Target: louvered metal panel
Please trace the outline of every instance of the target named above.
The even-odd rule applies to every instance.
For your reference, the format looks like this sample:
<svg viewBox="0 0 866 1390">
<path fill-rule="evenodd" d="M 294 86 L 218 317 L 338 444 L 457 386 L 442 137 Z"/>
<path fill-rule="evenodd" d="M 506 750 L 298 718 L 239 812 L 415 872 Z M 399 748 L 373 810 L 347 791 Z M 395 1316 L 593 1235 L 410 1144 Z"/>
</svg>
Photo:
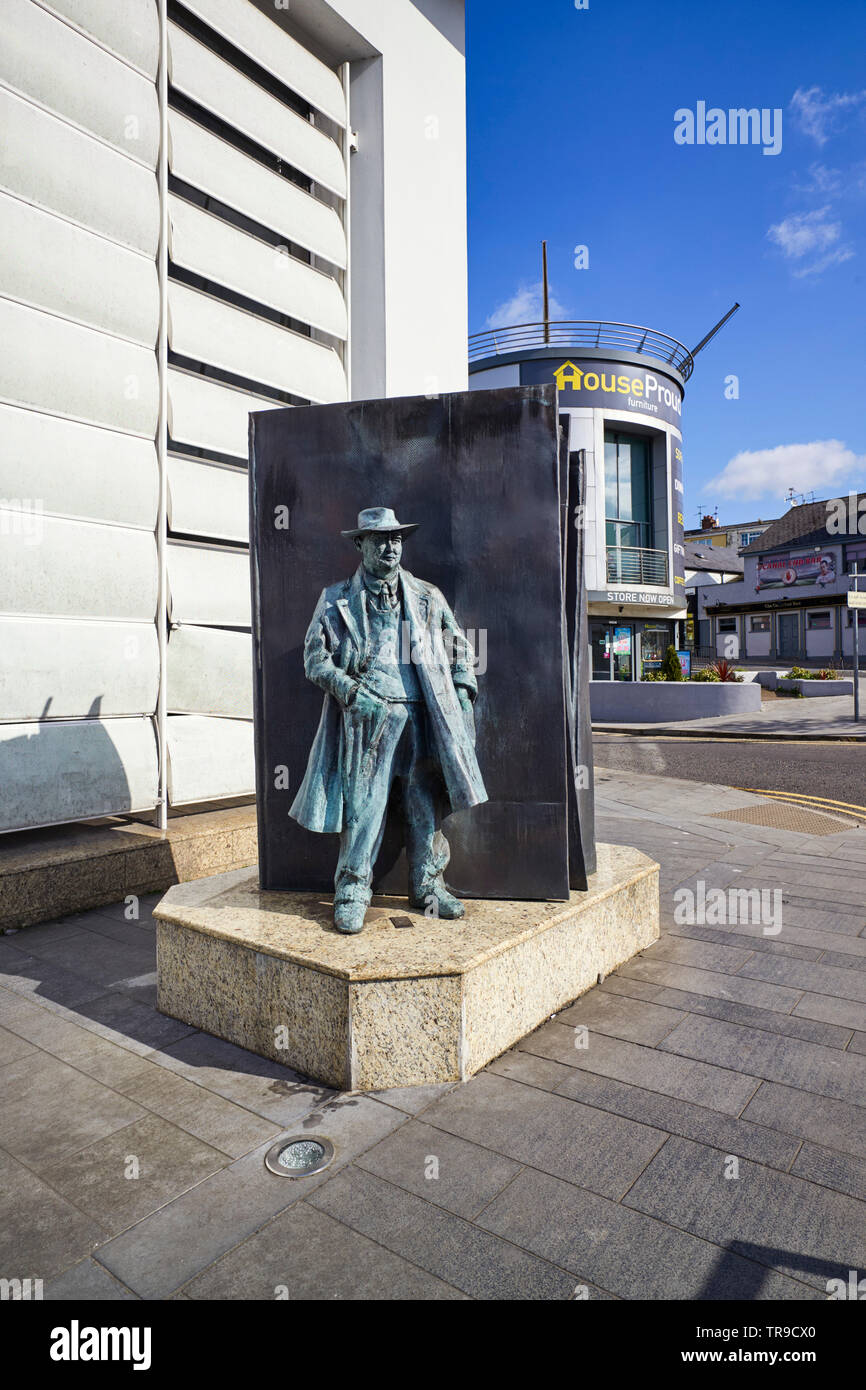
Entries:
<svg viewBox="0 0 866 1390">
<path fill-rule="evenodd" d="M 170 613 L 172 621 L 207 626 L 249 628 L 251 623 L 249 557 L 245 551 L 235 551 L 170 541 L 168 547 L 168 568 L 170 599 Z"/>
<path fill-rule="evenodd" d="M 288 87 L 341 126 L 346 125 L 346 105 L 342 85 L 336 73 L 245 0 L 184 0 L 185 6 L 232 44 L 278 78 Z"/>
<path fill-rule="evenodd" d="M 0 510 L 0 612 L 12 615 L 60 616 L 154 621 L 157 596 L 157 558 L 155 536 L 145 531 Z"/>
<path fill-rule="evenodd" d="M 342 362 L 335 351 L 300 334 L 285 329 L 182 284 L 169 282 L 169 344 L 176 353 L 317 402 L 346 400 L 346 380 Z"/>
<path fill-rule="evenodd" d="M 124 245 L 155 257 L 158 242 L 159 208 L 157 184 L 153 172 L 6 89 L 0 87 L 0 127 L 3 133 L 3 158 L 0 162 L 0 188 Z"/>
<path fill-rule="evenodd" d="M 207 279 L 343 340 L 347 331 L 347 313 L 342 291 L 337 281 L 289 255 L 285 247 L 280 249 L 246 234 L 218 218 L 177 197 L 170 197 L 170 254 L 173 262 Z"/>
<path fill-rule="evenodd" d="M 63 18 L 131 65 L 153 80 L 157 74 L 159 42 L 159 18 L 156 0 L 35 0 L 41 7 Z"/>
<path fill-rule="evenodd" d="M 108 241 L 61 218 L 8 195 L 0 194 L 0 239 L 3 245 L 3 293 L 12 299 L 153 348 L 157 334 L 159 315 L 159 290 L 156 266 L 153 259 Z"/>
<path fill-rule="evenodd" d="M 152 719 L 118 719 L 0 725 L 0 830 L 5 831 L 151 809 L 156 805 L 158 794 L 157 748 Z"/>
<path fill-rule="evenodd" d="M 185 713 L 248 719 L 253 717 L 252 664 L 252 642 L 250 634 L 184 625 L 171 632 L 169 643 L 168 682 L 168 709 L 170 714 Z"/>
<path fill-rule="evenodd" d="M 34 411 L 0 404 L 0 498 L 7 507 L 20 506 L 31 513 L 37 503 L 45 513 L 87 520 L 99 520 L 153 531 L 157 516 L 158 494 L 158 466 L 154 441 L 86 425 Z"/>
<path fill-rule="evenodd" d="M 152 622 L 130 623 L 0 618 L 0 722 L 21 722 L 43 719 L 72 719 L 152 714 L 156 708 L 159 674 L 159 657 L 156 630 Z"/>
<path fill-rule="evenodd" d="M 0 400 L 153 438 L 156 429 L 158 410 L 158 383 L 156 357 L 154 351 L 0 298 L 0 341 L 15 347 L 0 356 Z"/>
<path fill-rule="evenodd" d="M 168 519 L 171 530 L 188 535 L 246 543 L 249 535 L 248 500 L 248 475 L 243 471 L 171 454 L 168 459 Z"/>
<path fill-rule="evenodd" d="M 249 412 L 277 407 L 277 402 L 227 387 L 201 376 L 170 369 L 168 373 L 169 433 L 174 441 L 246 459 L 248 452 Z"/>
<path fill-rule="evenodd" d="M 346 239 L 342 224 L 336 211 L 176 111 L 169 111 L 169 163 L 173 175 L 239 212 L 341 268 L 347 265 Z"/>
<path fill-rule="evenodd" d="M 175 806 L 205 801 L 253 795 L 255 786 L 253 736 L 252 722 L 196 716 L 174 715 L 167 719 L 169 762 L 169 802 Z"/>
<path fill-rule="evenodd" d="M 30 0 L 4 0 L 0 10 L 0 81 L 150 168 L 155 168 L 159 141 L 158 101 L 154 83 Z"/>
<path fill-rule="evenodd" d="M 319 184 L 341 197 L 346 194 L 346 176 L 342 154 L 337 143 L 177 26 L 169 23 L 169 75 L 174 87 Z"/>
</svg>

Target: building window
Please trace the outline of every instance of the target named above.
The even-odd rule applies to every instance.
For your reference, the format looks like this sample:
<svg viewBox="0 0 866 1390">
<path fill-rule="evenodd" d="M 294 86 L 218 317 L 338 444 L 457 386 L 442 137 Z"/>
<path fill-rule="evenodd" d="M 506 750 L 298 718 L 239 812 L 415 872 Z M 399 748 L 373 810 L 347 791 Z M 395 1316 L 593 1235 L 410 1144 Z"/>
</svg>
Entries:
<svg viewBox="0 0 866 1390">
<path fill-rule="evenodd" d="M 853 627 L 853 623 L 854 613 L 856 612 L 858 616 L 858 629 L 866 628 L 866 610 L 859 610 L 847 609 L 847 627 Z"/>
<path fill-rule="evenodd" d="M 827 630 L 831 628 L 831 615 L 829 611 L 807 612 L 807 630 Z"/>
<path fill-rule="evenodd" d="M 753 530 L 740 532 L 739 545 L 743 548 L 763 534 L 763 528 L 759 530 Z"/>
<path fill-rule="evenodd" d="M 645 548 L 650 545 L 652 530 L 652 502 L 650 440 L 646 437 L 605 431 L 605 507 L 607 522 L 607 545 L 619 548 Z"/>
<path fill-rule="evenodd" d="M 750 617 L 750 631 L 753 633 L 769 633 L 771 628 L 771 620 L 768 614 L 754 615 Z"/>
<path fill-rule="evenodd" d="M 866 542 L 853 544 L 845 546 L 845 571 L 850 573 L 855 566 L 858 568 L 861 574 L 866 574 Z"/>
<path fill-rule="evenodd" d="M 733 633 L 737 631 L 737 621 L 733 618 L 720 618 L 717 622 L 717 631 L 720 633 Z"/>
</svg>

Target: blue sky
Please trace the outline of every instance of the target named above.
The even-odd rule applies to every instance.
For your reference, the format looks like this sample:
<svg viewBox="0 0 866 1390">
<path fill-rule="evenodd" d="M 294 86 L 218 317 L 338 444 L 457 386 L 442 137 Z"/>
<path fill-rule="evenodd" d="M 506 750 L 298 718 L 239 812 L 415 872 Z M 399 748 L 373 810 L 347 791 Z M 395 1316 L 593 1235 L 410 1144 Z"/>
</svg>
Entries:
<svg viewBox="0 0 866 1390">
<path fill-rule="evenodd" d="M 554 317 L 609 319 L 651 326 L 694 346 L 737 299 L 743 307 L 697 359 L 684 404 L 686 524 L 696 525 L 696 507 L 718 508 L 721 522 L 781 515 L 788 486 L 823 498 L 866 487 L 866 15 L 865 0 L 730 0 L 722 5 L 703 0 L 593 0 L 579 11 L 572 0 L 467 0 L 470 330 L 540 318 L 540 241 L 547 238 Z M 708 107 L 782 109 L 782 150 L 765 156 L 760 145 L 677 145 L 674 112 L 701 102 Z M 589 247 L 589 268 L 574 269 L 574 247 Z M 725 399 L 725 377 L 739 378 L 739 399 Z"/>
</svg>

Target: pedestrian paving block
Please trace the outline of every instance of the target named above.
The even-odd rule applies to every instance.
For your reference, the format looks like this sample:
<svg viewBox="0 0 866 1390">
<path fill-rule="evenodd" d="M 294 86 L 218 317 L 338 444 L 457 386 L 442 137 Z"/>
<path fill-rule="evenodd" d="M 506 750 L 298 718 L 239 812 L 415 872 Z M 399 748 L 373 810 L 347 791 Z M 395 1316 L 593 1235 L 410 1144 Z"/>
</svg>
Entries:
<svg viewBox="0 0 866 1390">
<path fill-rule="evenodd" d="M 805 1283 L 776 1274 L 758 1262 L 674 1228 L 667 1220 L 658 1220 L 554 1178 L 525 1170 L 480 1216 L 479 1224 L 516 1245 L 539 1253 L 623 1299 L 678 1299 L 701 1300 L 766 1299 L 807 1300 L 820 1296 Z"/>
<path fill-rule="evenodd" d="M 859 1057 L 818 1045 L 708 1018 L 689 1017 L 659 1044 L 659 1049 L 700 1060 L 712 1057 L 717 1064 L 731 1068 L 745 1068 L 753 1076 L 781 1082 L 818 1094 L 866 1106 L 866 1069 Z"/>
<path fill-rule="evenodd" d="M 521 1171 L 520 1163 L 423 1122 L 413 1121 L 404 1125 L 357 1159 L 357 1166 L 458 1215 L 471 1219 Z"/>
<path fill-rule="evenodd" d="M 477 1299 L 488 1300 L 567 1300 L 574 1297 L 576 1279 L 563 1269 L 441 1209 L 373 1175 L 353 1167 L 310 1196 L 310 1204 Z"/>
<path fill-rule="evenodd" d="M 788 1014 L 798 1001 L 802 991 L 795 989 L 707 970 L 637 957 L 620 968 L 619 974 L 626 978 L 635 978 L 699 994 L 707 994 Z"/>
<path fill-rule="evenodd" d="M 735 1170 L 724 1151 L 673 1136 L 641 1176 L 625 1199 L 627 1205 L 701 1237 L 719 1242 L 790 1277 L 804 1280 L 825 1291 L 830 1278 L 847 1278 L 848 1270 L 866 1266 L 866 1205 L 811 1182 L 742 1159 Z"/>
<path fill-rule="evenodd" d="M 822 1096 L 786 1085 L 765 1081 L 744 1111 L 743 1118 L 785 1133 L 830 1146 L 862 1159 L 866 1159 L 866 1116 L 859 1105 Z"/>
<path fill-rule="evenodd" d="M 667 1137 L 662 1132 L 519 1083 L 505 1077 L 487 1074 L 480 1076 L 425 1111 L 424 1122 L 515 1160 L 576 1182 L 592 1190 L 617 1198 L 624 1193 Z"/>
<path fill-rule="evenodd" d="M 800 1147 L 799 1140 L 775 1132 L 769 1128 L 740 1119 L 728 1118 L 706 1108 L 619 1082 L 592 1073 L 572 1070 L 555 1087 L 557 1093 L 678 1135 L 715 1145 L 727 1151 L 785 1171 L 789 1169 Z"/>
<path fill-rule="evenodd" d="M 850 1028 L 820 1022 L 790 1014 L 784 1014 L 712 995 L 700 995 L 667 987 L 651 987 L 653 991 L 653 1002 L 660 1006 L 666 1006 L 680 1013 L 700 1014 L 822 1044 L 843 1050 L 848 1046 L 851 1035 Z M 604 984 L 601 991 L 615 990 L 617 994 L 629 994 L 632 988 L 636 990 L 643 988 L 645 982 L 612 975 Z"/>
<path fill-rule="evenodd" d="M 468 1295 L 303 1201 L 279 1216 L 186 1286 L 185 1297 L 195 1300 L 271 1300 L 284 1296 L 294 1302 L 301 1300 L 352 1301 L 386 1299 L 390 1301 L 433 1301 L 466 1300 Z"/>
<path fill-rule="evenodd" d="M 735 1115 L 740 1112 L 759 1084 L 758 1077 L 738 1074 L 732 1069 L 664 1056 L 660 1051 L 598 1034 L 589 1034 L 587 1047 L 577 1046 L 574 1030 L 552 1022 L 519 1044 L 520 1050 L 551 1058 L 570 1066 L 591 1071 L 668 1095 L 702 1104 L 720 1112 Z M 675 1036 L 686 1024 L 681 1024 L 674 1031 Z"/>
<path fill-rule="evenodd" d="M 581 1024 L 592 1030 L 631 1041 L 653 1045 L 662 1039 L 685 1016 L 681 1011 L 671 1008 L 659 1008 L 655 1004 L 633 1000 L 626 1001 L 613 994 L 594 990 L 557 1015 L 557 1021 L 563 1024 L 574 1025 Z"/>
<path fill-rule="evenodd" d="M 804 1143 L 792 1168 L 792 1172 L 821 1185 L 866 1201 L 866 1161 L 815 1144 Z"/>
</svg>

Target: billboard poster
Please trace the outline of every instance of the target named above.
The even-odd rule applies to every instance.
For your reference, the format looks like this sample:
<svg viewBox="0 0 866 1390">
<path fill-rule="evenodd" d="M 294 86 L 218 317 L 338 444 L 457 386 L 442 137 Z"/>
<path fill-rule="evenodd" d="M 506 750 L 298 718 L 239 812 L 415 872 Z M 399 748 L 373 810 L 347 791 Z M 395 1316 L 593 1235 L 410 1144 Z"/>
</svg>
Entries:
<svg viewBox="0 0 866 1390">
<path fill-rule="evenodd" d="M 613 649 L 614 655 L 629 655 L 631 648 L 631 631 L 630 627 L 618 627 L 614 628 Z"/>
<path fill-rule="evenodd" d="M 792 556 L 788 554 L 764 556 L 757 558 L 755 593 L 771 588 L 806 587 L 826 587 L 835 585 L 837 580 L 835 552 L 819 552 L 806 555 Z"/>
<path fill-rule="evenodd" d="M 685 580 L 684 519 L 683 511 L 684 503 L 683 469 L 684 465 L 682 440 L 672 433 L 668 436 L 670 441 L 671 461 L 670 475 L 671 481 L 670 514 L 673 543 L 673 585 L 675 589 L 679 586 L 684 590 Z"/>
</svg>

